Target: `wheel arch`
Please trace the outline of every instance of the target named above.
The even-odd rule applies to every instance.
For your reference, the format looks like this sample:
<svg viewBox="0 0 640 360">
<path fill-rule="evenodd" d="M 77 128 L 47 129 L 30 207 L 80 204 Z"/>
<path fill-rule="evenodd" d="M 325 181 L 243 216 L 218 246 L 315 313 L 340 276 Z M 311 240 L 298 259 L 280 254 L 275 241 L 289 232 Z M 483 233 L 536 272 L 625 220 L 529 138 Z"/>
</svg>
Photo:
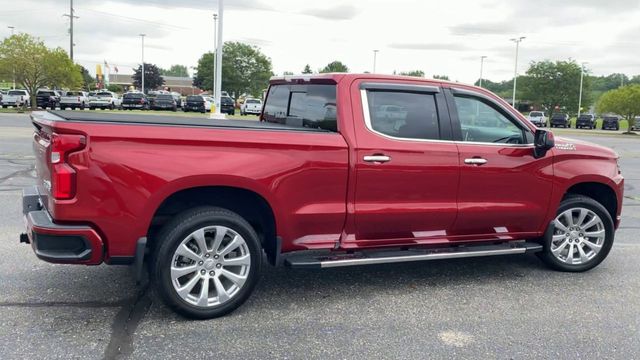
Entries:
<svg viewBox="0 0 640 360">
<path fill-rule="evenodd" d="M 200 206 L 214 206 L 227 209 L 236 213 L 250 223 L 256 232 L 269 261 L 274 265 L 280 250 L 276 235 L 276 215 L 273 210 L 272 204 L 264 196 L 254 189 L 243 187 L 227 185 L 203 185 L 179 188 L 165 195 L 155 206 L 147 226 L 147 236 L 149 240 L 147 247 L 154 247 L 157 243 L 154 237 L 162 226 L 175 215 L 188 209 Z"/>
<path fill-rule="evenodd" d="M 612 220 L 616 223 L 617 214 L 619 202 L 617 194 L 613 187 L 603 182 L 593 181 L 585 181 L 583 182 L 578 182 L 570 186 L 565 192 L 563 196 L 563 199 L 571 195 L 582 195 L 591 198 L 602 205 L 610 215 Z"/>
</svg>

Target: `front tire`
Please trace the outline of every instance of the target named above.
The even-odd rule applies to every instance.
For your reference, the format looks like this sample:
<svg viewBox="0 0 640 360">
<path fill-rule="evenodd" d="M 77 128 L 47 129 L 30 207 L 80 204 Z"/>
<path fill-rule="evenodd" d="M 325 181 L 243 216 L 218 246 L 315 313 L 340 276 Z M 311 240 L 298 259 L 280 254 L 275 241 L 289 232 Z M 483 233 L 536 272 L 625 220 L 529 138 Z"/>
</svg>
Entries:
<svg viewBox="0 0 640 360">
<path fill-rule="evenodd" d="M 151 278 L 165 303 L 175 311 L 189 318 L 208 319 L 223 316 L 233 311 L 245 302 L 251 294 L 259 278 L 262 258 L 262 253 L 257 234 L 248 222 L 235 213 L 225 209 L 214 207 L 199 207 L 183 212 L 175 217 L 164 226 L 154 240 L 157 244 L 153 252 L 151 263 Z"/>
<path fill-rule="evenodd" d="M 582 272 L 590 270 L 600 264 L 607 256 L 613 244 L 614 238 L 614 225 L 610 214 L 601 204 L 588 197 L 580 195 L 569 195 L 561 203 L 557 213 L 557 217 L 549 227 L 543 239 L 543 251 L 538 254 L 545 264 L 556 270 L 567 272 Z"/>
</svg>

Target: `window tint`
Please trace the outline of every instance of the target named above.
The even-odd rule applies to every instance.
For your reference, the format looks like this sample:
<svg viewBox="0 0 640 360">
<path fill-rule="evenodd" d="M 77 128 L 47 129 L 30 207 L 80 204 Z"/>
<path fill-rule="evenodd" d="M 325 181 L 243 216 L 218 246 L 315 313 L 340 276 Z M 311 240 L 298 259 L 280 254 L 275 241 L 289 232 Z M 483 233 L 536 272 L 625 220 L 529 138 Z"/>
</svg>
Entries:
<svg viewBox="0 0 640 360">
<path fill-rule="evenodd" d="M 532 117 L 542 117 L 543 115 L 543 113 L 541 112 L 537 112 L 533 111 L 532 113 L 531 111 L 529 115 Z"/>
<path fill-rule="evenodd" d="M 250 104 L 259 104 L 260 102 L 260 100 L 250 99 L 245 101 L 247 102 L 245 103 Z"/>
<path fill-rule="evenodd" d="M 439 127 L 438 116 L 434 94 L 388 91 L 367 91 L 367 98 L 372 129 L 383 134 L 399 138 L 418 139 L 439 139 Z"/>
<path fill-rule="evenodd" d="M 521 144 L 525 143 L 523 130 L 500 112 L 496 109 L 477 98 L 465 97 L 455 97 L 455 101 L 462 132 L 462 140 L 472 142 L 502 143 Z"/>
<path fill-rule="evenodd" d="M 159 95 L 155 98 L 158 100 L 172 100 L 174 99 L 172 95 Z"/>
<path fill-rule="evenodd" d="M 124 95 L 124 98 L 131 99 L 139 99 L 143 97 L 144 96 L 140 93 L 128 93 Z"/>
<path fill-rule="evenodd" d="M 199 96 L 188 96 L 186 100 L 190 102 L 202 102 L 204 101 L 203 97 Z"/>
<path fill-rule="evenodd" d="M 337 131 L 336 90 L 335 85 L 313 84 L 307 85 L 274 85 L 270 87 L 266 102 L 264 108 L 263 120 L 268 122 L 285 124 L 289 126 L 299 127 L 318 128 L 331 131 Z"/>
<path fill-rule="evenodd" d="M 109 96 L 109 97 L 113 96 L 113 94 L 108 92 L 101 92 L 97 93 L 97 96 Z"/>
<path fill-rule="evenodd" d="M 24 91 L 9 91 L 8 94 L 9 95 L 15 96 L 20 95 L 26 95 L 26 92 Z"/>
</svg>

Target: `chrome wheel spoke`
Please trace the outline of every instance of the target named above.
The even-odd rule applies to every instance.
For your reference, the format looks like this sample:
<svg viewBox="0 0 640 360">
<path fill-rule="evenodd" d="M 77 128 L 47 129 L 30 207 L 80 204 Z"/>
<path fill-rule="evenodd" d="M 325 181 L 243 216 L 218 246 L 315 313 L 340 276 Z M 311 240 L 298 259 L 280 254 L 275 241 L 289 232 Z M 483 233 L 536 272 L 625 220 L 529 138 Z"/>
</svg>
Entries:
<svg viewBox="0 0 640 360">
<path fill-rule="evenodd" d="M 585 237 L 592 238 L 596 238 L 601 239 L 599 238 L 604 238 L 605 234 L 605 230 L 603 229 L 592 232 L 586 232 L 584 233 Z"/>
<path fill-rule="evenodd" d="M 179 246 L 178 247 L 175 253 L 177 255 L 182 256 L 197 262 L 198 261 L 200 260 L 200 256 L 187 247 L 185 243 L 184 243 Z"/>
<path fill-rule="evenodd" d="M 209 297 L 209 279 L 204 277 L 200 291 L 200 293 L 197 304 L 199 306 L 206 306 L 208 305 Z"/>
<path fill-rule="evenodd" d="M 554 222 L 554 224 L 555 228 L 559 230 L 564 232 L 568 232 L 568 228 L 563 224 L 560 221 L 558 216 Z"/>
<path fill-rule="evenodd" d="M 589 261 L 589 258 L 585 252 L 582 246 L 578 245 L 577 246 L 578 252 L 580 256 L 580 259 L 582 263 L 587 263 L 585 262 Z"/>
<path fill-rule="evenodd" d="M 566 261 L 567 263 L 572 264 L 573 264 L 574 258 L 574 246 L 573 244 L 569 244 L 569 250 L 567 254 Z"/>
<path fill-rule="evenodd" d="M 223 266 L 237 266 L 250 265 L 251 259 L 250 260 L 250 255 L 246 255 L 234 258 L 226 259 L 228 258 L 223 258 L 222 261 Z"/>
<path fill-rule="evenodd" d="M 594 214 L 593 218 L 589 221 L 583 226 L 581 228 L 586 231 L 595 225 L 602 222 L 601 221 L 599 217 L 598 217 Z"/>
<path fill-rule="evenodd" d="M 221 276 L 223 276 L 228 279 L 234 283 L 239 287 L 243 287 L 242 286 L 246 280 L 246 276 L 242 276 L 231 272 L 224 269 L 222 269 L 221 272 Z"/>
<path fill-rule="evenodd" d="M 228 245 L 220 252 L 220 256 L 224 257 L 232 251 L 236 249 L 241 245 L 244 244 L 244 240 L 238 235 L 236 235 Z"/>
<path fill-rule="evenodd" d="M 171 278 L 175 280 L 180 278 L 191 273 L 193 273 L 197 271 L 197 266 L 195 265 L 189 265 L 191 266 L 178 267 L 172 266 L 171 269 Z"/>
<path fill-rule="evenodd" d="M 197 274 L 196 273 L 185 285 L 178 289 L 178 293 L 183 299 L 187 297 L 191 291 L 200 280 L 202 280 L 201 276 Z"/>
<path fill-rule="evenodd" d="M 208 249 L 206 244 L 205 233 L 204 229 L 200 229 L 191 234 L 194 240 L 195 240 L 199 248 L 200 252 L 201 255 L 207 253 Z"/>
<path fill-rule="evenodd" d="M 212 248 L 212 251 L 216 252 L 218 251 L 223 240 L 226 234 L 227 233 L 226 228 L 220 227 L 216 227 L 216 231 Z"/>
<path fill-rule="evenodd" d="M 218 277 L 214 277 L 213 279 L 216 290 L 217 296 L 219 303 L 223 303 L 229 300 L 230 299 L 229 295 L 223 285 L 220 281 Z"/>
<path fill-rule="evenodd" d="M 580 209 L 580 213 L 577 222 L 576 220 L 576 224 L 577 226 L 582 228 L 582 225 L 585 219 L 588 214 L 588 210 L 584 209 Z"/>
<path fill-rule="evenodd" d="M 573 221 L 572 212 L 570 209 L 569 211 L 567 211 L 562 214 L 565 219 L 566 222 L 568 226 L 572 226 L 574 225 Z"/>
<path fill-rule="evenodd" d="M 584 239 L 583 244 L 588 247 L 592 250 L 597 254 L 600 250 L 602 247 L 602 245 L 599 245 L 591 242 L 587 240 L 585 240 Z"/>
<path fill-rule="evenodd" d="M 566 235 L 564 234 L 561 234 L 557 235 L 553 235 L 552 240 L 553 242 L 557 242 L 566 239 Z"/>
<path fill-rule="evenodd" d="M 551 250 L 554 255 L 556 255 L 556 257 L 566 248 L 569 243 L 568 240 L 564 240 L 559 246 L 554 249 L 553 247 L 553 245 Z"/>
</svg>

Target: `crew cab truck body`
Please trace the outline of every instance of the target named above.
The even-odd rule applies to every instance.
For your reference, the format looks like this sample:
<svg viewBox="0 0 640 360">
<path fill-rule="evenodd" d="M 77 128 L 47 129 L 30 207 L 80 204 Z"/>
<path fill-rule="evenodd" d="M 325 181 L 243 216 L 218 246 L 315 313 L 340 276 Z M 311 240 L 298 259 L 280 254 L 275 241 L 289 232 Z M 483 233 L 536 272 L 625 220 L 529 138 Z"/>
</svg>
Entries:
<svg viewBox="0 0 640 360">
<path fill-rule="evenodd" d="M 224 315 L 244 303 L 257 281 L 264 251 L 270 264 L 297 267 L 328 267 L 535 252 L 549 265 L 563 271 L 586 271 L 601 262 L 610 250 L 620 218 L 623 194 L 623 181 L 614 151 L 584 142 L 558 138 L 537 128 L 501 99 L 484 89 L 455 83 L 382 75 L 327 74 L 308 77 L 271 79 L 260 122 L 74 112 L 41 112 L 33 115 L 38 187 L 24 189 L 23 208 L 28 229 L 20 240 L 31 243 L 38 257 L 51 262 L 85 264 L 134 264 L 139 270 L 146 259 L 152 280 L 166 304 L 188 317 L 207 318 Z M 404 116 L 377 116 L 393 105 L 403 109 Z"/>
<path fill-rule="evenodd" d="M 88 100 L 88 96 L 86 92 L 82 91 L 68 91 L 64 95 L 60 97 L 60 101 L 59 105 L 62 111 L 67 108 L 71 108 L 72 110 L 79 109 L 83 110 L 87 106 Z"/>
</svg>

